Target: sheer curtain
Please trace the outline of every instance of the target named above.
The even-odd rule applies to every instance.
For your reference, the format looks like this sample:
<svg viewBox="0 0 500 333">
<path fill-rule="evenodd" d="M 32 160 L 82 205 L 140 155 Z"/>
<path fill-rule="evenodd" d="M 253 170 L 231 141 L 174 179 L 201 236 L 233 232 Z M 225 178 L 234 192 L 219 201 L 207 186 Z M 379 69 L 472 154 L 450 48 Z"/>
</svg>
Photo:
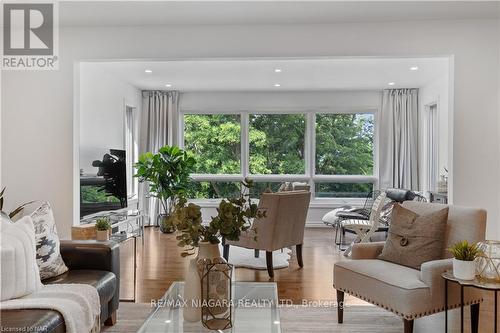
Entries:
<svg viewBox="0 0 500 333">
<path fill-rule="evenodd" d="M 419 185 L 418 182 L 418 89 L 391 89 L 383 91 L 383 97 L 381 114 L 379 119 L 380 123 L 379 130 L 380 164 L 380 187 L 383 189 L 391 187 L 417 190 Z"/>
<path fill-rule="evenodd" d="M 176 124 L 178 117 L 179 93 L 176 91 L 142 91 L 143 100 L 141 130 L 141 153 L 148 152 L 156 153 L 164 145 L 172 145 L 176 143 Z M 140 185 L 140 207 L 149 217 L 149 223 L 156 225 L 157 218 L 158 214 L 162 213 L 161 205 L 156 198 L 149 197 L 148 184 L 144 183 Z"/>
</svg>

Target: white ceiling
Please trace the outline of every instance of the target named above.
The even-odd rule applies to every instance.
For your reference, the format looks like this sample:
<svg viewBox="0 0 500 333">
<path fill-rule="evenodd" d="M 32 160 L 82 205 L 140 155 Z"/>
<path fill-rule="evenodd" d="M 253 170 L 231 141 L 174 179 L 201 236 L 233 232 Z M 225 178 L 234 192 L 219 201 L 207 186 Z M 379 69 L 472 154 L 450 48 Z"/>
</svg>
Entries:
<svg viewBox="0 0 500 333">
<path fill-rule="evenodd" d="M 360 22 L 453 19 L 499 18 L 499 3 L 495 1 L 310 1 L 61 1 L 60 6 L 60 26 L 136 26 L 198 24 L 280 24 Z"/>
<path fill-rule="evenodd" d="M 336 58 L 334 59 L 273 59 L 251 60 L 213 60 L 171 61 L 132 61 L 87 63 L 86 66 L 93 66 L 141 89 L 177 90 L 186 92 L 193 91 L 285 91 L 385 89 L 391 87 L 421 87 L 447 74 L 448 70 L 448 58 Z M 413 71 L 409 69 L 414 66 L 418 66 L 419 70 Z M 282 73 L 275 73 L 276 68 L 282 69 Z M 389 86 L 388 82 L 394 82 L 395 86 Z M 145 73 L 146 69 L 152 70 L 152 73 Z M 274 87 L 278 82 L 281 87 Z M 165 85 L 172 84 L 171 88 Z"/>
</svg>

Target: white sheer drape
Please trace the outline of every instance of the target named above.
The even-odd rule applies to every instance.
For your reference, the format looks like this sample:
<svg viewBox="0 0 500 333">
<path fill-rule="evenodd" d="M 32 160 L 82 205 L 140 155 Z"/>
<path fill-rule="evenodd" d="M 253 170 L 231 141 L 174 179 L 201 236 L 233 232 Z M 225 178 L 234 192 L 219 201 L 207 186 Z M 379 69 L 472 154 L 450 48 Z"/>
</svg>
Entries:
<svg viewBox="0 0 500 333">
<path fill-rule="evenodd" d="M 156 153 L 162 147 L 166 145 L 172 145 L 176 143 L 175 137 L 176 133 L 176 124 L 178 117 L 179 93 L 175 91 L 143 91 L 143 101 L 141 129 L 141 153 L 148 152 Z M 156 225 L 157 216 L 162 212 L 161 205 L 156 198 L 149 198 L 148 184 L 145 183 L 140 185 L 140 207 L 149 217 L 150 224 Z"/>
<path fill-rule="evenodd" d="M 380 123 L 379 130 L 380 164 L 380 186 L 382 189 L 391 187 L 418 190 L 418 89 L 392 89 L 388 90 L 384 90 L 381 114 L 379 119 Z"/>
</svg>

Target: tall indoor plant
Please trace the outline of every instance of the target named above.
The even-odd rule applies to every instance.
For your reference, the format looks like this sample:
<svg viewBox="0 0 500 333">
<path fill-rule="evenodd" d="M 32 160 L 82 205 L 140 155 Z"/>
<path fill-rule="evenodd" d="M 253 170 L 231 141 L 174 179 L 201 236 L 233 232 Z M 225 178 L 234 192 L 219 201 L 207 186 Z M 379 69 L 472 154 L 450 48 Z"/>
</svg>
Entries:
<svg viewBox="0 0 500 333">
<path fill-rule="evenodd" d="M 150 196 L 157 198 L 162 206 L 164 214 L 158 215 L 158 223 L 162 232 L 174 232 L 174 227 L 170 222 L 169 216 L 171 216 L 179 199 L 184 197 L 188 185 L 190 180 L 189 175 L 193 170 L 196 160 L 185 151 L 176 146 L 169 146 L 167 145 L 159 149 L 158 153 L 154 154 L 150 152 L 141 155 L 138 162 L 136 164 L 137 172 L 136 176 L 140 182 L 148 182 Z"/>
</svg>

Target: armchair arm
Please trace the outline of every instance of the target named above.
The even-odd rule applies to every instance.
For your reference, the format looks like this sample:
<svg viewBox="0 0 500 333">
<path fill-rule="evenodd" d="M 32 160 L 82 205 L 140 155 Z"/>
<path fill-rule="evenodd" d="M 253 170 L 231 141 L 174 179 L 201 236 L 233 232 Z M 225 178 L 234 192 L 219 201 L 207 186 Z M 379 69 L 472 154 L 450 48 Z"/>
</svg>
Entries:
<svg viewBox="0 0 500 333">
<path fill-rule="evenodd" d="M 441 275 L 444 272 L 452 268 L 452 259 L 442 259 L 440 260 L 436 260 L 423 263 L 421 266 L 420 280 L 430 287 L 431 293 L 438 291 L 439 292 L 444 289 L 444 280 Z"/>
<path fill-rule="evenodd" d="M 351 259 L 376 259 L 380 255 L 385 244 L 385 242 L 371 242 L 369 243 L 357 243 L 353 245 L 351 255 Z"/>
<path fill-rule="evenodd" d="M 69 241 L 61 240 L 60 250 L 63 260 L 70 270 L 84 269 L 88 269 L 108 271 L 113 272 L 119 279 L 120 273 L 120 268 L 119 245 L 113 241 L 99 242 L 101 241 L 85 240 Z"/>
</svg>

